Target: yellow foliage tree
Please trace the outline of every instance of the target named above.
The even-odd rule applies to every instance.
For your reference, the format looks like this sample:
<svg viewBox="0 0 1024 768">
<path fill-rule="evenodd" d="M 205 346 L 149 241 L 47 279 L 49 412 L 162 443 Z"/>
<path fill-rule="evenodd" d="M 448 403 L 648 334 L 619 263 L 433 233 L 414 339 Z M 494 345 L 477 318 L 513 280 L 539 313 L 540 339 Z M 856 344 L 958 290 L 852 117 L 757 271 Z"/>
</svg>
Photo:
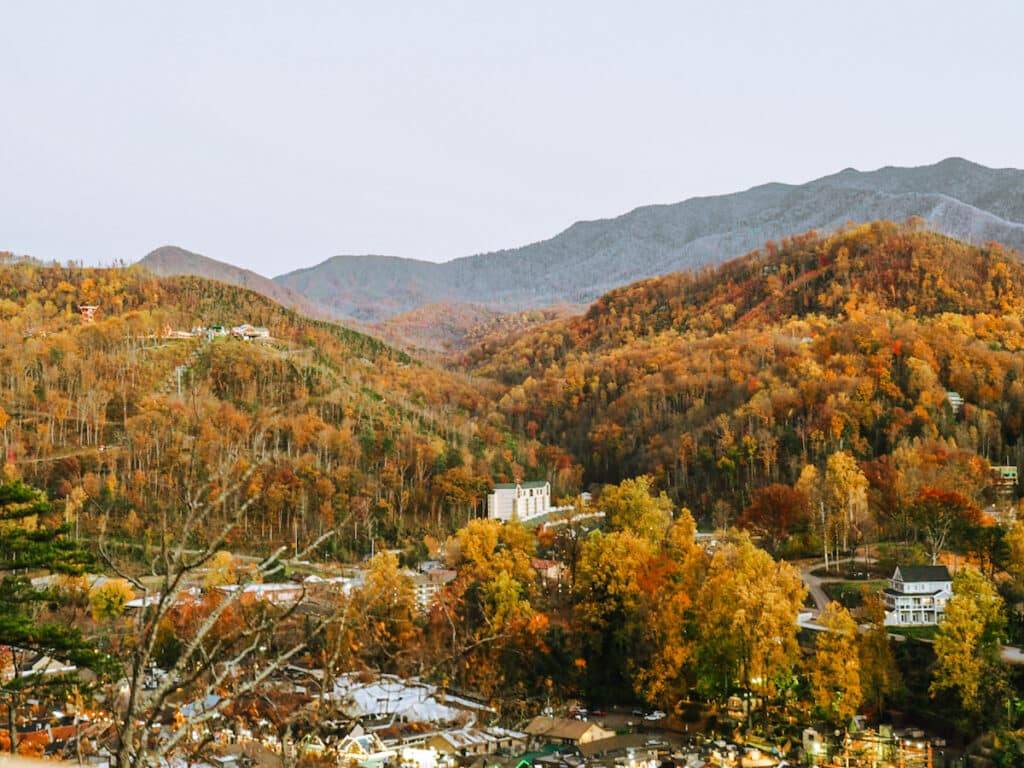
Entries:
<svg viewBox="0 0 1024 768">
<path fill-rule="evenodd" d="M 697 643 L 698 684 L 709 694 L 721 697 L 738 685 L 745 690 L 773 694 L 782 682 L 788 682 L 799 653 L 796 617 L 807 593 L 797 571 L 787 563 L 774 561 L 768 553 L 754 545 L 747 533 L 733 533 L 731 541 L 717 550 L 711 560 L 706 578 L 696 599 L 697 625 L 702 628 Z"/>
<path fill-rule="evenodd" d="M 238 574 L 236 561 L 231 552 L 220 550 L 212 557 L 206 574 L 204 578 L 204 586 L 208 589 L 238 583 Z"/>
<path fill-rule="evenodd" d="M 817 635 L 815 654 L 810 671 L 811 690 L 815 704 L 823 716 L 834 725 L 842 725 L 858 712 L 863 696 L 861 681 L 861 670 L 858 646 L 857 625 L 847 609 L 836 602 L 830 602 L 817 621 L 825 629 Z"/>
<path fill-rule="evenodd" d="M 121 578 L 113 578 L 105 581 L 90 591 L 89 597 L 92 614 L 95 621 L 100 622 L 112 620 L 121 616 L 124 612 L 127 602 L 134 598 L 134 592 L 128 582 Z"/>
<path fill-rule="evenodd" d="M 388 551 L 377 554 L 370 562 L 364 584 L 353 596 L 357 619 L 361 631 L 359 641 L 364 650 L 363 654 L 366 661 L 378 669 L 386 667 L 397 669 L 398 657 L 413 647 L 420 630 L 416 622 L 417 614 L 416 600 L 411 580 L 400 569 L 397 557 Z"/>
<path fill-rule="evenodd" d="M 844 451 L 838 451 L 829 456 L 826 463 L 825 486 L 828 503 L 831 509 L 830 534 L 834 537 L 836 547 L 847 551 L 851 539 L 856 540 L 860 527 L 868 514 L 867 497 L 868 481 L 853 457 Z"/>
<path fill-rule="evenodd" d="M 632 676 L 634 691 L 650 703 L 662 707 L 671 707 L 686 694 L 687 682 L 685 672 L 694 655 L 693 642 L 686 634 L 689 613 L 707 564 L 705 552 L 696 543 L 696 525 L 689 511 L 684 508 L 670 527 L 661 551 L 649 568 L 644 582 L 647 592 L 643 647 L 651 649 L 649 654 L 635 660 Z"/>
<path fill-rule="evenodd" d="M 672 520 L 673 506 L 671 501 L 664 492 L 656 496 L 652 492 L 652 479 L 646 475 L 632 479 L 628 479 L 616 486 L 607 486 L 602 490 L 599 501 L 600 507 L 605 511 L 610 529 L 615 530 L 626 530 L 659 542 L 663 537 Z"/>
<path fill-rule="evenodd" d="M 1005 669 L 1000 658 L 1001 645 L 1005 638 L 1006 620 L 1003 601 L 991 583 L 979 572 L 971 568 L 962 568 L 955 576 L 953 586 L 954 595 L 947 604 L 944 619 L 935 637 L 934 645 L 936 660 L 930 691 L 933 698 L 947 691 L 955 692 L 959 697 L 962 708 L 968 717 L 976 718 L 984 713 L 986 706 L 1003 700 L 1006 689 Z"/>
<path fill-rule="evenodd" d="M 884 623 L 886 610 L 881 594 L 872 594 L 865 600 L 864 609 L 870 625 L 860 636 L 859 648 L 860 672 L 864 703 L 871 706 L 875 713 L 880 713 L 884 705 L 902 686 L 902 678 L 894 656 L 890 639 Z"/>
<path fill-rule="evenodd" d="M 1005 540 L 1009 550 L 1006 569 L 1018 590 L 1024 590 L 1024 522 L 1018 520 L 1009 530 L 1005 536 Z"/>
<path fill-rule="evenodd" d="M 502 572 L 508 573 L 527 589 L 532 585 L 534 579 L 530 561 L 536 549 L 536 540 L 532 531 L 514 521 L 506 524 L 490 519 L 474 519 L 457 533 L 449 553 L 449 559 L 469 580 L 485 583 L 489 582 Z"/>
</svg>

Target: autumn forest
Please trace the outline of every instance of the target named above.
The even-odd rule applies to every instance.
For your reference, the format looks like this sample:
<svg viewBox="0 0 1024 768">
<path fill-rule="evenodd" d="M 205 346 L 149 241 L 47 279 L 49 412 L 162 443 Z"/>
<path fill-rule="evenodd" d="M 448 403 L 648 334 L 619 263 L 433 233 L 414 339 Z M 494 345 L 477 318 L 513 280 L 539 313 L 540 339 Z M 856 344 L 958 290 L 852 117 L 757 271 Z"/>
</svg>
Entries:
<svg viewBox="0 0 1024 768">
<path fill-rule="evenodd" d="M 581 314 L 552 309 L 506 320 L 487 315 L 461 351 L 439 343 L 428 357 L 350 327 L 304 317 L 251 291 L 196 277 L 156 277 L 140 267 L 90 268 L 0 257 L 0 439 L 12 521 L 31 512 L 90 555 L 66 573 L 103 568 L 129 583 L 159 574 L 164 595 L 178 586 L 166 574 L 195 551 L 209 587 L 244 583 L 246 568 L 268 582 L 280 557 L 296 572 L 314 562 L 365 568 L 365 580 L 339 604 L 343 622 L 285 616 L 273 631 L 303 637 L 301 657 L 333 673 L 374 670 L 437 681 L 481 696 L 504 717 L 522 720 L 539 705 L 641 703 L 682 719 L 740 696 L 842 728 L 858 713 L 879 720 L 893 711 L 925 712 L 946 728 L 975 735 L 1020 724 L 1020 669 L 1000 662 L 1003 645 L 1024 642 L 1024 527 L 1018 520 L 1017 472 L 1024 458 L 1024 262 L 1000 245 L 967 245 L 911 222 L 867 224 L 785 238 L 715 268 L 647 279 L 605 294 Z M 877 587 L 899 565 L 957 565 L 947 622 L 923 643 L 889 641 L 879 591 L 847 586 L 858 578 Z M 217 604 L 202 602 L 158 614 L 146 652 L 173 669 L 204 620 L 217 629 L 216 649 L 230 651 L 250 617 L 227 628 Z M 568 511 L 554 527 L 488 520 L 487 496 L 497 484 L 547 480 L 555 503 Z M 118 605 L 81 616 L 82 626 L 114 657 L 139 650 L 121 616 L 134 592 L 125 585 Z M 454 572 L 433 603 L 419 611 L 402 569 L 429 559 Z M 833 578 L 828 605 L 814 607 L 812 562 Z M 219 332 L 243 324 L 267 328 L 268 338 L 246 339 Z M 422 335 L 437 307 L 406 319 L 408 335 Z M 796 621 L 812 607 L 822 630 L 817 641 Z M 596 508 L 604 515 L 596 526 L 580 522 Z M 538 568 L 558 570 L 558 579 L 538 578 Z"/>
</svg>

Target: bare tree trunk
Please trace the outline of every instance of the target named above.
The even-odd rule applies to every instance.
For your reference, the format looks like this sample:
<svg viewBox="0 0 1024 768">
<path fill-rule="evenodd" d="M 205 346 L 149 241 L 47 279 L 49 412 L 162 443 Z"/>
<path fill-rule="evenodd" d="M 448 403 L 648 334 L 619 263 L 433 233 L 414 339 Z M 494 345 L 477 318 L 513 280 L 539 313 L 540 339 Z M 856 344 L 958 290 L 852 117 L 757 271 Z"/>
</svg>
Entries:
<svg viewBox="0 0 1024 768">
<path fill-rule="evenodd" d="M 139 578 L 119 567 L 101 534 L 100 553 L 109 568 L 141 589 L 147 609 L 139 612 L 136 628 L 136 643 L 126 660 L 129 699 L 114 723 L 120 744 L 112 762 L 118 768 L 139 768 L 161 761 L 173 754 L 194 754 L 194 749 L 184 750 L 193 730 L 209 726 L 230 701 L 256 692 L 272 675 L 279 672 L 336 618 L 336 612 L 321 618 L 301 637 L 266 655 L 266 647 L 274 647 L 275 632 L 296 616 L 296 610 L 305 597 L 304 590 L 294 602 L 261 610 L 228 638 L 217 635 L 218 622 L 232 610 L 239 610 L 247 587 L 281 574 L 284 546 L 257 564 L 250 574 L 212 606 L 191 637 L 182 638 L 184 646 L 177 660 L 153 691 L 142 685 L 153 663 L 160 631 L 180 599 L 188 599 L 186 590 L 239 526 L 255 497 L 233 505 L 220 528 L 204 538 L 205 546 L 198 550 L 187 548 L 200 529 L 223 512 L 251 475 L 252 469 L 235 482 L 215 483 L 221 490 L 215 499 L 204 498 L 201 493 L 187 492 L 183 500 L 184 520 L 171 521 L 164 512 L 159 525 L 159 550 L 153 564 L 154 573 L 160 577 L 159 592 L 150 592 Z M 199 702 L 216 693 L 219 699 L 211 709 L 195 708 L 183 721 L 154 741 L 151 737 L 156 722 L 172 695 L 179 691 L 190 692 Z M 297 551 L 295 557 L 305 557 L 335 533 L 333 529 Z"/>
<path fill-rule="evenodd" d="M 829 571 L 829 538 L 827 526 L 825 507 L 824 502 L 819 502 L 820 515 L 822 524 L 822 531 L 821 531 L 823 547 L 825 571 Z"/>
<path fill-rule="evenodd" d="M 7 715 L 7 727 L 9 742 L 9 752 L 16 755 L 18 746 L 16 721 L 17 697 L 16 693 L 12 692 L 8 700 Z M 14 652 L 12 648 L 12 656 Z"/>
</svg>

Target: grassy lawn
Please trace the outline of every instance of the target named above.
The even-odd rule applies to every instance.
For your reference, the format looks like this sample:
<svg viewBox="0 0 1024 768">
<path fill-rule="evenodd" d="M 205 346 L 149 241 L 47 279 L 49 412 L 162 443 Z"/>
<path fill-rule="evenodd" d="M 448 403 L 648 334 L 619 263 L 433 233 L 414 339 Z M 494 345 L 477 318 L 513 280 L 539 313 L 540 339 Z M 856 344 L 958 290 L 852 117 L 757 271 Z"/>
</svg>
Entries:
<svg viewBox="0 0 1024 768">
<path fill-rule="evenodd" d="M 884 588 L 887 582 L 882 580 L 858 580 L 827 583 L 821 584 L 822 588 L 831 600 L 838 602 L 848 609 L 860 608 L 863 604 L 865 595 L 877 592 Z"/>
<path fill-rule="evenodd" d="M 825 570 L 824 566 L 819 567 L 810 572 L 815 576 L 826 578 L 840 578 L 852 581 L 859 581 L 864 582 L 870 579 L 888 579 L 892 574 L 894 568 L 886 564 L 855 562 L 845 562 L 840 565 L 838 569 Z"/>
</svg>

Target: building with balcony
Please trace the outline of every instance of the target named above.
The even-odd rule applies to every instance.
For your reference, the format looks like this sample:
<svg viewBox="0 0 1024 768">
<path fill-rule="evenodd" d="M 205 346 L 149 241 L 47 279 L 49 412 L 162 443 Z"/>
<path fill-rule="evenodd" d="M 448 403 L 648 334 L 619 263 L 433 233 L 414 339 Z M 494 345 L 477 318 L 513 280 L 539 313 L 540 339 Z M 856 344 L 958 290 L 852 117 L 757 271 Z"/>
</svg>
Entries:
<svg viewBox="0 0 1024 768">
<path fill-rule="evenodd" d="M 890 580 L 890 585 L 883 592 L 886 608 L 885 626 L 921 626 L 936 625 L 943 620 L 946 604 L 952 596 L 952 579 L 946 566 L 939 565 L 927 566 L 913 566 L 901 565 L 896 568 Z"/>
</svg>

